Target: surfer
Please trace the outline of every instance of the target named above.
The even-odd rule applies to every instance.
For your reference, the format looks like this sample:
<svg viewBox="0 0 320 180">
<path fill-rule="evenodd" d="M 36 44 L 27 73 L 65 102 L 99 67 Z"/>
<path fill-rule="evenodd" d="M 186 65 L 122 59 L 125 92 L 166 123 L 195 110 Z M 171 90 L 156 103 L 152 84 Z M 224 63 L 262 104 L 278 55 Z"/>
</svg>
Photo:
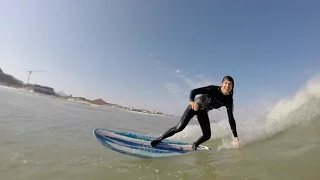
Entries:
<svg viewBox="0 0 320 180">
<path fill-rule="evenodd" d="M 230 76 L 225 76 L 222 80 L 222 86 L 211 85 L 194 89 L 190 93 L 190 102 L 181 118 L 179 123 L 175 126 L 169 129 L 163 134 L 151 142 L 151 146 L 154 147 L 163 140 L 177 133 L 182 131 L 187 125 L 191 119 L 196 115 L 201 128 L 203 134 L 198 140 L 193 143 L 192 148 L 195 151 L 200 144 L 210 139 L 211 137 L 211 132 L 210 123 L 208 115 L 208 111 L 213 109 L 217 109 L 223 106 L 226 106 L 230 126 L 234 137 L 234 141 L 239 145 L 239 141 L 237 133 L 235 120 L 233 114 L 233 99 L 234 79 Z M 198 94 L 202 94 L 198 98 L 194 99 Z"/>
</svg>

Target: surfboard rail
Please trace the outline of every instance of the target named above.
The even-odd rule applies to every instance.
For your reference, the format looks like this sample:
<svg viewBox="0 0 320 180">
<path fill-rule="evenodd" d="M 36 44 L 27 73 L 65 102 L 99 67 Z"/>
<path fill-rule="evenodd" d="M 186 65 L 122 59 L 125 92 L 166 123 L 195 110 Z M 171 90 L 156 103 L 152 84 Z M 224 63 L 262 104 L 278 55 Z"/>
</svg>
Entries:
<svg viewBox="0 0 320 180">
<path fill-rule="evenodd" d="M 150 136 L 140 134 L 126 131 L 122 131 L 113 129 L 101 128 L 96 128 L 93 130 L 93 134 L 98 141 L 104 146 L 109 149 L 119 153 L 136 157 L 143 158 L 156 158 L 173 156 L 177 155 L 181 155 L 192 151 L 192 144 L 185 142 L 170 140 L 166 139 L 159 143 L 157 146 L 153 147 L 150 144 L 154 138 Z M 200 145 L 197 149 L 201 151 L 206 150 L 206 151 L 214 149 L 212 148 Z"/>
</svg>

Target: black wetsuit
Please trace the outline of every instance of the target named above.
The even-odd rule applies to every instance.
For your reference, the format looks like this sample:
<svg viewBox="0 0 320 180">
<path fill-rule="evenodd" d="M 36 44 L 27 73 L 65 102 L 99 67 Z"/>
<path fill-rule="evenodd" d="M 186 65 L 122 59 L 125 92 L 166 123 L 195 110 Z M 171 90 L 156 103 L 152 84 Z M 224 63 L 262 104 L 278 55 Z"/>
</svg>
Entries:
<svg viewBox="0 0 320 180">
<path fill-rule="evenodd" d="M 196 115 L 202 131 L 203 135 L 194 143 L 193 148 L 195 151 L 197 146 L 211 138 L 211 132 L 210 123 L 208 115 L 208 111 L 213 109 L 217 109 L 223 106 L 227 107 L 227 112 L 231 129 L 234 137 L 237 137 L 237 133 L 235 120 L 233 114 L 233 102 L 232 95 L 223 95 L 219 86 L 210 85 L 205 87 L 194 89 L 190 92 L 190 101 L 195 101 L 199 105 L 199 109 L 196 111 L 192 110 L 189 104 L 181 118 L 179 123 L 175 126 L 169 129 L 163 134 L 159 137 L 151 142 L 151 145 L 154 147 L 162 140 L 167 138 L 177 133 L 182 131 L 187 125 L 193 116 L 194 117 Z M 195 96 L 199 94 L 203 94 L 202 95 L 194 100 Z"/>
</svg>

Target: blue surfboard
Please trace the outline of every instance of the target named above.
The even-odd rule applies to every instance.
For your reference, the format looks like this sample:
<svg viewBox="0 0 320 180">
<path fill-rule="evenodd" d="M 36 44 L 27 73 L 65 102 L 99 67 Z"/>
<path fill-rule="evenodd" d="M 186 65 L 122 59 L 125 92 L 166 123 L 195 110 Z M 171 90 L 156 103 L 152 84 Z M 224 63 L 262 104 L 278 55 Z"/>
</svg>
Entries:
<svg viewBox="0 0 320 180">
<path fill-rule="evenodd" d="M 177 155 L 181 155 L 192 151 L 192 144 L 184 142 L 169 140 L 165 139 L 156 146 L 154 147 L 151 146 L 150 143 L 154 138 L 152 137 L 135 133 L 117 130 L 108 129 L 102 128 L 97 128 L 93 130 L 93 134 L 95 137 L 101 144 L 110 149 L 117 152 L 128 155 L 141 158 L 156 158 L 167 157 Z M 209 147 L 200 145 L 197 150 L 204 151 L 212 150 L 214 149 Z"/>
</svg>

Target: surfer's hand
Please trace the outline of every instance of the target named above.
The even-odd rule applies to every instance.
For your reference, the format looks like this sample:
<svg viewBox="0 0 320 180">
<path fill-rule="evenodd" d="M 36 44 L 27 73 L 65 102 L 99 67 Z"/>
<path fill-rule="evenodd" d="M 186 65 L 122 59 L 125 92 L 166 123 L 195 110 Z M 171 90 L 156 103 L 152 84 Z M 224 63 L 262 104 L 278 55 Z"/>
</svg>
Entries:
<svg viewBox="0 0 320 180">
<path fill-rule="evenodd" d="M 199 105 L 195 102 L 194 101 L 190 101 L 190 103 L 189 103 L 191 107 L 191 109 L 194 109 L 192 110 L 197 111 L 199 109 Z"/>
<path fill-rule="evenodd" d="M 238 137 L 234 137 L 234 142 L 239 142 L 239 141 Z"/>
<path fill-rule="evenodd" d="M 239 146 L 239 141 L 238 137 L 234 137 L 234 142 L 235 142 L 237 147 L 239 148 L 240 144 Z"/>
</svg>

